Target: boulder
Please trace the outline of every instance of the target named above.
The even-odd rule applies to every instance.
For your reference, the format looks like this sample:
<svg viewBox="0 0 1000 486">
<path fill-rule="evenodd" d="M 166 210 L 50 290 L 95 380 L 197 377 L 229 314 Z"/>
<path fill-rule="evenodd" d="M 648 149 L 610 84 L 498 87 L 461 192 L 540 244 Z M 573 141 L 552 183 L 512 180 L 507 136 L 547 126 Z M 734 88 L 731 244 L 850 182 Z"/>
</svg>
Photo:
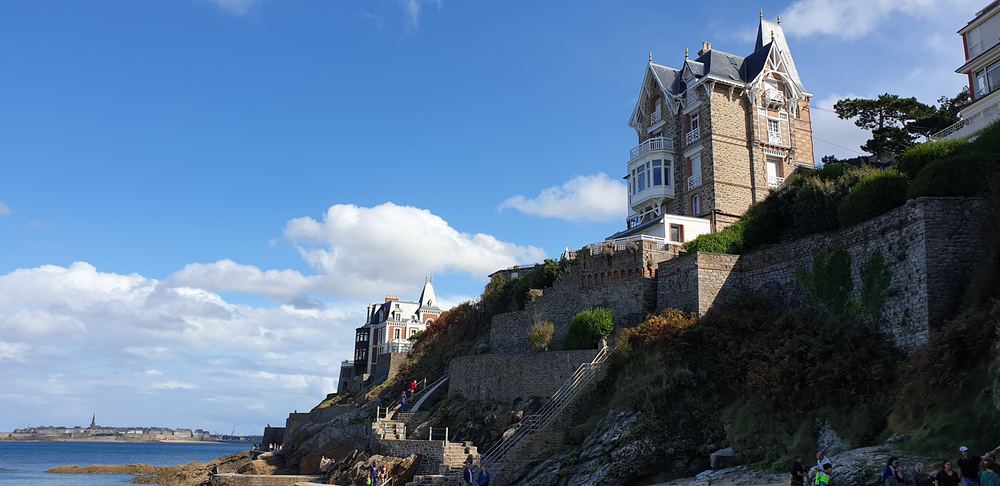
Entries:
<svg viewBox="0 0 1000 486">
<path fill-rule="evenodd" d="M 412 481 L 420 462 L 420 457 L 414 454 L 404 458 L 377 455 L 369 456 L 355 451 L 333 469 L 325 480 L 326 484 L 351 485 L 364 485 L 369 469 L 375 461 L 388 472 L 389 477 L 395 478 L 394 484 L 405 484 Z"/>
<path fill-rule="evenodd" d="M 823 450 L 827 456 L 832 456 L 841 453 L 847 449 L 845 444 L 839 435 L 833 429 L 829 422 L 822 419 L 818 421 L 817 450 Z"/>
<path fill-rule="evenodd" d="M 739 465 L 743 462 L 741 458 L 732 447 L 728 447 L 716 451 L 710 454 L 709 461 L 711 469 L 715 470 L 734 467 Z"/>
</svg>

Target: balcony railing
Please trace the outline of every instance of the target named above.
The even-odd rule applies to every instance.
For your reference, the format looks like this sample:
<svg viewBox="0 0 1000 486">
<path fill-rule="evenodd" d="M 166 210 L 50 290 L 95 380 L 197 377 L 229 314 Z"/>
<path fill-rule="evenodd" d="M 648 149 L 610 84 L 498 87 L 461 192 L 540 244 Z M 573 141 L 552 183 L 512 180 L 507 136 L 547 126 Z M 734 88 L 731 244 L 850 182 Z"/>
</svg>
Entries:
<svg viewBox="0 0 1000 486">
<path fill-rule="evenodd" d="M 769 188 L 776 188 L 780 186 L 784 181 L 784 177 L 772 176 L 768 176 L 767 180 Z"/>
<path fill-rule="evenodd" d="M 770 105 L 780 105 L 785 102 L 785 98 L 783 92 L 776 90 L 769 89 L 765 91 L 764 98 L 766 103 Z"/>
<path fill-rule="evenodd" d="M 602 254 L 607 250 L 615 252 L 625 251 L 631 242 L 636 242 L 637 248 L 641 249 L 660 250 L 665 250 L 671 245 L 678 245 L 675 243 L 670 242 L 663 238 L 644 235 L 633 236 L 604 241 L 599 243 L 595 243 L 588 245 L 591 255 L 597 255 Z"/>
<path fill-rule="evenodd" d="M 673 151 L 673 139 L 669 138 L 657 137 L 648 139 L 630 150 L 630 160 L 634 159 L 652 151 Z"/>
<path fill-rule="evenodd" d="M 698 187 L 702 184 L 702 180 L 700 175 L 694 175 L 687 178 L 687 187 L 689 190 Z"/>
<path fill-rule="evenodd" d="M 946 128 L 932 135 L 930 138 L 936 140 L 948 138 L 968 137 L 975 134 L 984 129 L 992 123 L 1000 118 L 1000 95 L 996 95 L 984 108 L 975 112 L 963 116 L 961 120 Z"/>
<path fill-rule="evenodd" d="M 685 139 L 685 144 L 691 144 L 699 139 L 700 135 L 700 128 L 696 128 L 691 130 L 686 134 Z"/>
<path fill-rule="evenodd" d="M 782 143 L 782 137 L 780 132 L 768 131 L 768 143 L 772 144 L 781 145 Z"/>
</svg>

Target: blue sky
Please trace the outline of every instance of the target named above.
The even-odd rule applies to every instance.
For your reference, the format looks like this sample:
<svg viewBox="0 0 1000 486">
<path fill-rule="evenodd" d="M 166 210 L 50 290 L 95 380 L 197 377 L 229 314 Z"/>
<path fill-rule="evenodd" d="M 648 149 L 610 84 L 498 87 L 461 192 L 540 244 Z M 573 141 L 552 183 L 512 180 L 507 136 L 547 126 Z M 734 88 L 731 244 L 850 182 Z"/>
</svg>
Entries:
<svg viewBox="0 0 1000 486">
<path fill-rule="evenodd" d="M 759 9 L 782 18 L 801 77 L 819 109 L 842 97 L 894 92 L 928 101 L 960 90 L 961 41 L 954 32 L 986 3 L 966 0 L 701 2 L 679 9 L 672 2 L 476 2 L 405 0 L 187 0 L 144 2 L 7 1 L 0 4 L 0 338 L 0 362 L 6 371 L 0 393 L 0 430 L 41 423 L 84 424 L 92 412 L 118 425 L 158 424 L 252 431 L 294 409 L 308 409 L 331 390 L 365 305 L 391 292 L 415 298 L 425 274 L 433 274 L 440 298 L 451 304 L 478 294 L 489 270 L 527 262 L 601 239 L 624 225 L 624 190 L 619 181 L 634 134 L 626 125 L 650 50 L 658 63 L 677 66 L 687 46 L 695 53 L 705 39 L 724 52 L 749 54 Z M 816 155 L 854 156 L 865 135 L 821 109 L 814 111 Z"/>
</svg>

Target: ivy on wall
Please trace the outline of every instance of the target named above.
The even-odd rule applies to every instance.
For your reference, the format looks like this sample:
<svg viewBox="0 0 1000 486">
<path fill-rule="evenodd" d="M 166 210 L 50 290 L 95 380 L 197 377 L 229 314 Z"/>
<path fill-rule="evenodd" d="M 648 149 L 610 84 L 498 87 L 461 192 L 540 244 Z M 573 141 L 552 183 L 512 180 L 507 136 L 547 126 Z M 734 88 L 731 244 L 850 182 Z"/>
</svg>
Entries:
<svg viewBox="0 0 1000 486">
<path fill-rule="evenodd" d="M 796 279 L 800 286 L 806 290 L 816 302 L 836 314 L 877 320 L 881 314 L 891 279 L 891 274 L 881 253 L 877 251 L 860 267 L 861 287 L 860 302 L 853 297 L 854 284 L 851 274 L 852 258 L 846 250 L 839 249 L 829 253 L 814 255 L 812 269 L 800 268 L 796 271 Z"/>
<path fill-rule="evenodd" d="M 857 306 L 852 297 L 854 287 L 851 275 L 851 257 L 846 250 L 841 249 L 827 254 L 819 254 L 814 256 L 812 270 L 801 268 L 796 271 L 796 278 L 799 284 L 810 293 L 814 300 L 836 314 L 854 314 Z"/>
<path fill-rule="evenodd" d="M 863 316 L 877 320 L 880 316 L 885 303 L 886 293 L 890 284 L 891 274 L 881 253 L 877 250 L 861 268 L 860 273 L 862 284 L 860 300 L 860 310 Z"/>
</svg>

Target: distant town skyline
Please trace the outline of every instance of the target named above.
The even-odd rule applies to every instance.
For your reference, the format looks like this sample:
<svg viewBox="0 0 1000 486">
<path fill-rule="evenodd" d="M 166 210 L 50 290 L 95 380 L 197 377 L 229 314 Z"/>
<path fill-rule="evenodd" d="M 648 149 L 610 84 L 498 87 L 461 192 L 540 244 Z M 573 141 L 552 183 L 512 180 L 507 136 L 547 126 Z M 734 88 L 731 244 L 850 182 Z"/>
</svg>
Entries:
<svg viewBox="0 0 1000 486">
<path fill-rule="evenodd" d="M 815 156 L 855 156 L 867 135 L 830 112 L 836 99 L 890 92 L 932 103 L 940 96 L 956 94 L 968 81 L 953 71 L 963 62 L 958 30 L 987 2 L 966 0 L 702 2 L 686 6 L 682 22 L 674 5 L 654 0 L 622 3 L 526 2 L 483 4 L 437 0 L 298 2 L 282 0 L 192 0 L 152 3 L 111 0 L 96 2 L 6 2 L 0 5 L 0 53 L 7 75 L 0 78 L 0 311 L 0 364 L 5 370 L 0 399 L 0 431 L 40 424 L 73 423 L 94 413 L 129 423 L 256 433 L 295 410 L 308 410 L 335 389 L 341 361 L 354 355 L 353 330 L 365 322 L 365 307 L 391 294 L 415 300 L 427 275 L 433 275 L 440 308 L 478 296 L 490 271 L 533 262 L 597 241 L 625 227 L 626 191 L 621 178 L 636 133 L 627 126 L 649 54 L 661 65 L 679 67 L 686 47 L 695 53 L 705 40 L 722 51 L 744 53 L 752 49 L 759 8 L 771 19 L 780 14 L 802 80 L 812 95 Z"/>
</svg>

